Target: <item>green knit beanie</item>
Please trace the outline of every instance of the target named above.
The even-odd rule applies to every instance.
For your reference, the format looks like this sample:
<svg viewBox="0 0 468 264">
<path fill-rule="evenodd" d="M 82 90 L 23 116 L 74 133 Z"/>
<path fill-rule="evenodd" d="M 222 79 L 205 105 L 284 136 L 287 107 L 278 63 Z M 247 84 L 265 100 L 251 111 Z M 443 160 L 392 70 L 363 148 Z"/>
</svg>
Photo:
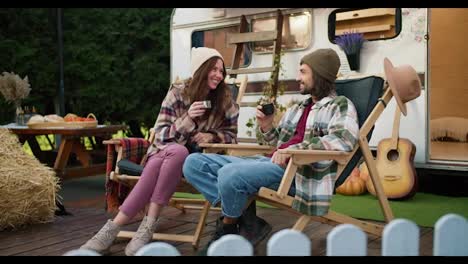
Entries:
<svg viewBox="0 0 468 264">
<path fill-rule="evenodd" d="M 340 60 L 336 52 L 332 49 L 319 49 L 309 54 L 304 56 L 301 60 L 300 64 L 306 64 L 318 74 L 327 80 L 333 82 L 336 80 L 338 71 L 340 67 Z"/>
</svg>

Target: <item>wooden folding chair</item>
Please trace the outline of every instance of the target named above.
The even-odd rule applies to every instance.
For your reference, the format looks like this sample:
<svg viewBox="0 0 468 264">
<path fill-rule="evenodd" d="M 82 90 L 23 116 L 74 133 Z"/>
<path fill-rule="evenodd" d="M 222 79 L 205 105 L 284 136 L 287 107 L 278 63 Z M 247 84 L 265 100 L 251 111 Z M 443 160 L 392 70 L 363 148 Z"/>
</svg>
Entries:
<svg viewBox="0 0 468 264">
<path fill-rule="evenodd" d="M 153 238 L 155 240 L 163 240 L 185 242 L 192 243 L 193 248 L 198 248 L 199 241 L 204 228 L 207 216 L 211 206 L 205 199 L 173 198 L 170 199 L 169 205 L 178 209 L 185 213 L 187 209 L 199 209 L 201 210 L 197 226 L 194 233 L 190 235 L 182 235 L 163 233 L 154 233 Z M 246 74 L 238 78 L 226 78 L 226 82 L 233 93 L 237 95 L 236 102 L 240 102 L 246 88 L 248 79 Z M 132 175 L 120 173 L 118 166 L 114 166 L 113 170 L 109 173 L 109 179 L 132 188 L 137 182 L 140 176 L 141 175 Z M 114 164 L 117 164 L 123 158 L 123 150 L 120 138 L 103 141 L 104 144 L 113 145 L 117 156 Z M 199 194 L 199 192 L 182 177 L 180 182 L 177 187 L 176 192 Z M 131 239 L 136 232 L 124 231 L 120 231 L 117 237 Z M 154 142 L 155 134 L 154 129 L 152 128 L 147 142 L 150 143 Z M 139 140 L 143 142 L 147 139 L 140 138 Z M 205 152 L 213 152 L 206 148 Z M 113 160 L 113 157 L 108 157 L 108 159 Z M 109 155 L 114 155 L 114 153 L 109 153 Z M 212 208 L 216 210 L 220 208 Z"/>
<path fill-rule="evenodd" d="M 292 155 L 279 186 L 262 187 L 255 198 L 259 200 L 280 208 L 286 209 L 300 216 L 293 229 L 302 231 L 311 220 L 317 220 L 321 222 L 335 225 L 341 223 L 348 223 L 356 225 L 366 232 L 380 236 L 384 226 L 355 218 L 332 211 L 323 216 L 311 216 L 302 214 L 291 207 L 294 199 L 292 185 L 297 170 L 300 166 L 323 160 L 334 160 L 338 163 L 337 177 L 335 189 L 345 181 L 357 164 L 363 155 L 369 169 L 369 173 L 375 188 L 382 212 L 387 223 L 393 219 L 393 214 L 382 186 L 368 142 L 370 138 L 376 121 L 392 97 L 392 93 L 381 77 L 375 76 L 371 76 L 358 79 L 336 80 L 336 86 L 337 94 L 346 96 L 354 103 L 358 114 L 360 131 L 359 144 L 350 152 L 315 150 L 290 150 L 284 149 L 278 151 Z M 257 151 L 267 152 L 268 146 L 216 144 L 203 144 L 204 147 L 209 147 L 211 151 L 227 150 L 238 155 L 248 155 L 253 154 Z"/>
</svg>

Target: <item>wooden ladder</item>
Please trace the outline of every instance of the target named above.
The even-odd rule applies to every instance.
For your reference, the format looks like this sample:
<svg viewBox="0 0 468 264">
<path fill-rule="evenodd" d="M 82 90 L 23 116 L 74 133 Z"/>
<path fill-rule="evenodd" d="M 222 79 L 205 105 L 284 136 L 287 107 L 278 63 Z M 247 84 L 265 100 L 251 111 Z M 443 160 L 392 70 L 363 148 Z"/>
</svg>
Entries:
<svg viewBox="0 0 468 264">
<path fill-rule="evenodd" d="M 278 83 L 280 64 L 280 57 L 282 37 L 283 19 L 282 11 L 277 10 L 277 17 L 276 30 L 256 32 L 248 32 L 248 24 L 245 15 L 241 15 L 241 21 L 239 33 L 233 33 L 228 36 L 228 44 L 235 44 L 234 54 L 231 69 L 227 71 L 231 78 L 236 78 L 237 74 L 247 74 L 271 72 L 272 86 L 273 94 L 277 95 L 278 87 Z M 251 42 L 262 42 L 265 41 L 273 41 L 273 53 L 272 66 L 268 67 L 264 67 L 244 69 L 239 69 L 241 56 L 243 53 L 244 44 Z"/>
</svg>

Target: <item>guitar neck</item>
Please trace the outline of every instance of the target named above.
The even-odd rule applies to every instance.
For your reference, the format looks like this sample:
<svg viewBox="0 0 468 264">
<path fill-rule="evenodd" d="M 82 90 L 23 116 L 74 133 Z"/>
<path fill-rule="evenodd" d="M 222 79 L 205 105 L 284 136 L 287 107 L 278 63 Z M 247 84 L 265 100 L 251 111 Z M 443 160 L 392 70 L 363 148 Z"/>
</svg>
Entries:
<svg viewBox="0 0 468 264">
<path fill-rule="evenodd" d="M 392 138 L 390 149 L 395 150 L 397 149 L 398 144 L 399 132 L 400 122 L 401 112 L 399 107 L 397 105 L 395 112 L 393 127 Z"/>
</svg>

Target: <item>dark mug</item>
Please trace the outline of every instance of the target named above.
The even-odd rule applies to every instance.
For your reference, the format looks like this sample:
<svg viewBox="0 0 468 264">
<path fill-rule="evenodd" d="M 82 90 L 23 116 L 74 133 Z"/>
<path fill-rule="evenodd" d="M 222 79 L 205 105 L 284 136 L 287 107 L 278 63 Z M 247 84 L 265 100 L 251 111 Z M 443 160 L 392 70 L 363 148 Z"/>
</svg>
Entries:
<svg viewBox="0 0 468 264">
<path fill-rule="evenodd" d="M 274 105 L 273 103 L 270 103 L 262 105 L 262 111 L 265 115 L 269 116 L 267 115 L 272 115 L 274 112 Z"/>
</svg>

